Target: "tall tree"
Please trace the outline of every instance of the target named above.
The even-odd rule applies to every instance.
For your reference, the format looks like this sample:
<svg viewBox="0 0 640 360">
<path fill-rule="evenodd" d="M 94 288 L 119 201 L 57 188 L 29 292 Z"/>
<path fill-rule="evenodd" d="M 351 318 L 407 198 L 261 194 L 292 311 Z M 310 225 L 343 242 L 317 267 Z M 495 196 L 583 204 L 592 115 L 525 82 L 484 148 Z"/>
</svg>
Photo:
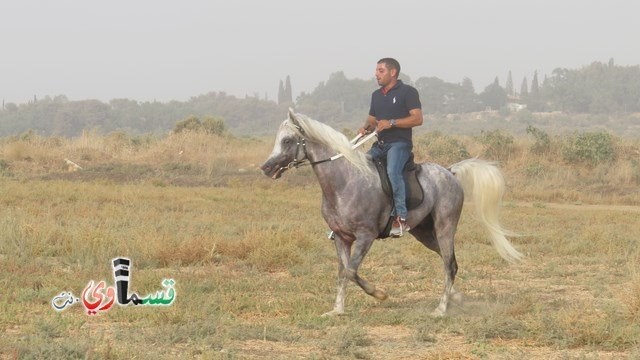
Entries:
<svg viewBox="0 0 640 360">
<path fill-rule="evenodd" d="M 460 112 L 470 112 L 482 110 L 482 105 L 480 100 L 475 92 L 473 84 L 471 79 L 467 77 L 464 77 L 462 83 L 460 86 Z"/>
<path fill-rule="evenodd" d="M 475 93 L 475 92 L 472 80 L 470 78 L 466 77 L 464 77 L 461 85 L 464 90 L 471 93 Z"/>
<path fill-rule="evenodd" d="M 279 83 L 278 96 L 278 104 L 283 104 L 285 101 L 285 91 L 284 87 L 283 82 L 281 79 Z"/>
<path fill-rule="evenodd" d="M 484 89 L 484 90 L 479 96 L 484 105 L 494 110 L 498 110 L 499 109 L 506 104 L 507 98 L 505 89 L 500 86 L 499 83 L 498 77 L 496 77 L 495 81 Z"/>
<path fill-rule="evenodd" d="M 285 102 L 292 103 L 293 103 L 292 92 L 290 76 L 288 75 L 287 75 L 285 84 L 284 93 L 284 98 Z"/>
<path fill-rule="evenodd" d="M 531 85 L 531 92 L 530 90 L 531 95 L 537 95 L 539 91 L 539 88 L 537 71 L 538 70 L 534 71 L 534 74 Z"/>
<path fill-rule="evenodd" d="M 524 77 L 521 85 L 520 96 L 520 98 L 524 98 L 528 97 L 529 92 L 528 89 L 528 84 L 527 79 L 528 78 Z"/>
<path fill-rule="evenodd" d="M 534 73 L 529 96 L 526 101 L 528 109 L 532 111 L 545 111 L 545 105 L 544 94 L 540 90 L 538 82 L 538 76 L 537 69 Z"/>
<path fill-rule="evenodd" d="M 513 83 L 511 70 L 509 70 L 508 75 L 505 86 L 505 90 L 507 95 L 509 96 L 513 96 L 514 94 L 514 88 Z"/>
<path fill-rule="evenodd" d="M 421 77 L 416 80 L 415 86 L 419 93 L 422 101 L 425 105 L 422 112 L 429 113 L 440 113 L 445 114 L 470 112 L 483 109 L 474 91 L 472 81 L 468 78 L 463 79 L 462 84 L 449 83 L 435 77 Z"/>
</svg>

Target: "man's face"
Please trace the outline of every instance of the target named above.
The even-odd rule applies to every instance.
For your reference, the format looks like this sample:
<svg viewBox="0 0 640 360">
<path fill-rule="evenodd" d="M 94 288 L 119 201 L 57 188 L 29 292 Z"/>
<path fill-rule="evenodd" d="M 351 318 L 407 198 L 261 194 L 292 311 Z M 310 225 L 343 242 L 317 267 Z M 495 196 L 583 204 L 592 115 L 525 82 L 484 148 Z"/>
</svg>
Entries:
<svg viewBox="0 0 640 360">
<path fill-rule="evenodd" d="M 395 76 L 396 70 L 394 69 L 388 70 L 385 63 L 380 63 L 382 64 L 377 64 L 376 68 L 376 72 L 375 76 L 377 81 L 380 86 L 386 86 L 391 83 L 391 82 Z"/>
</svg>

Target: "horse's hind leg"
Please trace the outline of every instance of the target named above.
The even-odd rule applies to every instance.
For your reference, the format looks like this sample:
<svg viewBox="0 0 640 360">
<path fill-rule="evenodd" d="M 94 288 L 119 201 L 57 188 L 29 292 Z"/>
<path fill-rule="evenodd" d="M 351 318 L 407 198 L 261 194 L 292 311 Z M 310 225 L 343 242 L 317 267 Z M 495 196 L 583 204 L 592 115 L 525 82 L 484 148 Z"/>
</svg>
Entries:
<svg viewBox="0 0 640 360">
<path fill-rule="evenodd" d="M 453 285 L 458 268 L 453 249 L 453 236 L 448 236 L 443 238 L 439 236 L 439 242 L 444 242 L 451 243 L 450 252 L 448 249 L 441 252 L 444 267 L 445 281 L 444 291 L 439 304 L 432 314 L 435 316 L 443 316 L 446 312 L 450 295 L 453 293 Z"/>
<path fill-rule="evenodd" d="M 459 299 L 462 297 L 456 293 L 453 286 L 458 269 L 454 249 L 454 236 L 456 229 L 456 223 L 450 221 L 434 223 L 432 218 L 429 216 L 420 224 L 409 232 L 419 241 L 428 248 L 440 255 L 443 261 L 445 277 L 445 284 L 443 294 L 437 308 L 433 311 L 432 315 L 437 316 L 443 316 L 446 312 L 448 305 L 450 296 Z"/>
</svg>

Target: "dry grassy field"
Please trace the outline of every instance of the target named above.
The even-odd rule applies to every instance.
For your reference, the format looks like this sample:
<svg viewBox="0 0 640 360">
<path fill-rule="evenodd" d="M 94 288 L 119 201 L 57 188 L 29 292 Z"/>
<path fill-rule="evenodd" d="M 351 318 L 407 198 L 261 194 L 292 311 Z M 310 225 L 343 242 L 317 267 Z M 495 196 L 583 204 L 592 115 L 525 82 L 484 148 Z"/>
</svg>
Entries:
<svg viewBox="0 0 640 360">
<path fill-rule="evenodd" d="M 476 138 L 451 138 L 426 134 L 415 141 L 417 160 L 449 164 L 461 155 L 447 148 L 463 144 L 469 155 L 499 160 L 509 186 L 502 214 L 504 226 L 523 235 L 510 240 L 528 259 L 514 266 L 503 261 L 491 247 L 470 209 L 465 207 L 456 240 L 459 271 L 455 287 L 465 295 L 443 319 L 430 317 L 442 291 L 443 276 L 441 259 L 410 237 L 376 242 L 359 272 L 389 293 L 389 300 L 379 302 L 351 284 L 347 293 L 347 314 L 330 319 L 319 316 L 332 308 L 335 295 L 337 261 L 320 214 L 320 190 L 309 168 L 290 171 L 277 182 L 262 176 L 256 166 L 270 153 L 273 139 L 242 139 L 194 133 L 176 134 L 161 139 L 114 134 L 104 136 L 88 133 L 76 139 L 44 138 L 31 134 L 0 140 L 0 359 L 114 359 L 118 358 L 287 359 L 640 359 L 640 194 L 640 141 L 632 139 L 614 139 L 616 157 L 598 164 L 566 161 L 560 155 L 560 138 L 543 151 L 535 151 L 533 140 L 518 138 L 505 150 Z M 143 296 L 160 290 L 162 279 L 175 279 L 175 301 L 168 306 L 119 306 L 90 317 L 80 303 L 56 312 L 51 300 L 65 290 L 79 298 L 90 280 L 114 283 L 110 260 L 123 255 L 133 260 L 130 289 Z"/>
</svg>

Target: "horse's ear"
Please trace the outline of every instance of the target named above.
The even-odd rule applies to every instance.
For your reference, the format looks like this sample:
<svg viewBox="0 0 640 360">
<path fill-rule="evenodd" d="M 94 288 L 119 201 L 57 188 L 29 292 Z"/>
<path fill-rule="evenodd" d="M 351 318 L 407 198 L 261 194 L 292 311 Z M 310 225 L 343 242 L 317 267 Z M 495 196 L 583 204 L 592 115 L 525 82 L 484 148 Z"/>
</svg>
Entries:
<svg viewBox="0 0 640 360">
<path fill-rule="evenodd" d="M 288 113 L 289 119 L 296 128 L 302 133 L 304 133 L 304 131 L 300 125 L 298 120 L 292 108 L 289 108 L 289 112 Z"/>
<path fill-rule="evenodd" d="M 298 121 L 295 115 L 293 108 L 289 107 L 288 112 L 289 119 L 296 125 L 300 125 L 298 123 Z"/>
</svg>

